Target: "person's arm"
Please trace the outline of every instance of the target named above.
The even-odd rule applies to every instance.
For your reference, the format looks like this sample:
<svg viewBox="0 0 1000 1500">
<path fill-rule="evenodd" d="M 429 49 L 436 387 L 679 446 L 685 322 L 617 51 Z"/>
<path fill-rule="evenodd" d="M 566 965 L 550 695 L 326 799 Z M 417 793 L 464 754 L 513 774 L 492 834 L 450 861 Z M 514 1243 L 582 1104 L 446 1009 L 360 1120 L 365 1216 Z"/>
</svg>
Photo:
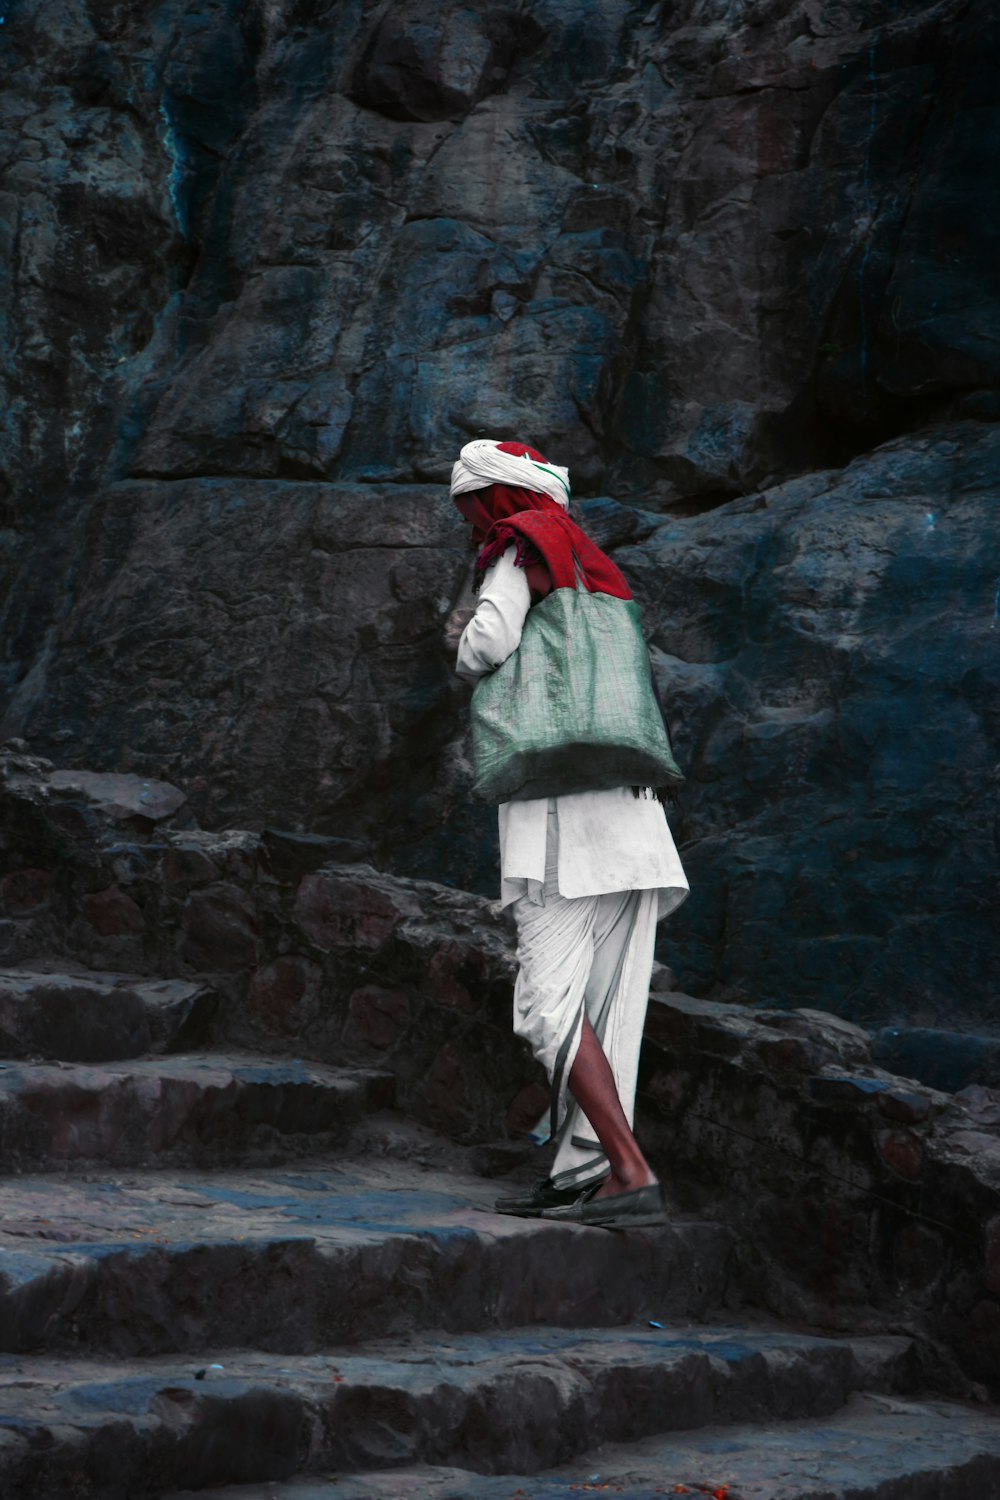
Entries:
<svg viewBox="0 0 1000 1500">
<path fill-rule="evenodd" d="M 465 680 L 474 683 L 503 663 L 519 645 L 525 620 L 531 603 L 530 587 L 524 570 L 514 564 L 515 550 L 512 545 L 486 573 L 480 592 L 475 612 L 462 634 L 458 647 L 456 673 Z"/>
</svg>

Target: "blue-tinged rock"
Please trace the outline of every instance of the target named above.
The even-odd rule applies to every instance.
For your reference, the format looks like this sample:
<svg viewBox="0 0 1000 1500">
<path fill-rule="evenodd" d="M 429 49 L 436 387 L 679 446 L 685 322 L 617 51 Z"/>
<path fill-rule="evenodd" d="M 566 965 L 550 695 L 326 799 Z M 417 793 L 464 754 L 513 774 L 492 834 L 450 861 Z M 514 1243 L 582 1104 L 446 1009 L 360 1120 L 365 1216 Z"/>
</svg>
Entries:
<svg viewBox="0 0 1000 1500">
<path fill-rule="evenodd" d="M 880 1028 L 873 1037 L 873 1058 L 880 1066 L 948 1093 L 955 1093 L 971 1084 L 1000 1088 L 1000 1037 L 987 1036 L 921 1027 L 894 1026 Z"/>
</svg>

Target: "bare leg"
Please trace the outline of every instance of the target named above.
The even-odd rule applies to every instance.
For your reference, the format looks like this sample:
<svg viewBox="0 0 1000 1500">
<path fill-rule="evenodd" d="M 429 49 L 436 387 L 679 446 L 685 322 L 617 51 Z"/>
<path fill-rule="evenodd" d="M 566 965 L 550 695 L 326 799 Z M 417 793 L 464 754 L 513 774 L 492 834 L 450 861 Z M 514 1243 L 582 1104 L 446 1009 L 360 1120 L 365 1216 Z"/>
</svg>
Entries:
<svg viewBox="0 0 1000 1500">
<path fill-rule="evenodd" d="M 657 1181 L 634 1136 L 622 1109 L 610 1066 L 589 1020 L 585 1018 L 578 1052 L 569 1077 L 569 1087 L 594 1129 L 610 1163 L 612 1173 L 595 1196 L 600 1198 L 643 1187 Z"/>
</svg>

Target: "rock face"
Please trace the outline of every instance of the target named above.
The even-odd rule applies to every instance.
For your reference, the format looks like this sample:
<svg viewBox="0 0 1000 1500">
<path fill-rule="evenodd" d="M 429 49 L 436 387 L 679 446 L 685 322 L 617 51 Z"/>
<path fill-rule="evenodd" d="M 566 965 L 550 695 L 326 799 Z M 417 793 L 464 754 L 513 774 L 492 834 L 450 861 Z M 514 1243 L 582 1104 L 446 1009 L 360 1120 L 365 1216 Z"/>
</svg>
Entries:
<svg viewBox="0 0 1000 1500">
<path fill-rule="evenodd" d="M 996 984 L 997 736 L 1000 669 L 995 608 L 1000 442 L 995 428 L 965 422 L 888 445 L 839 472 L 817 473 L 681 523 L 659 526 L 644 544 L 619 553 L 646 605 L 657 669 L 667 701 L 675 705 L 680 757 L 693 771 L 679 826 L 694 891 L 671 931 L 670 961 L 699 993 L 720 980 L 761 1001 L 791 996 L 861 1021 L 939 1025 L 950 1015 L 965 1029 L 1000 1027 Z"/>
<path fill-rule="evenodd" d="M 1000 445 L 995 427 L 965 420 L 892 443 L 842 470 L 819 472 L 686 518 L 666 518 L 596 498 L 581 507 L 592 533 L 614 551 L 642 600 L 656 668 L 690 780 L 673 819 L 694 892 L 661 940 L 685 987 L 704 994 L 723 985 L 764 1002 L 822 1005 L 869 1025 L 996 1026 L 995 936 L 997 632 L 994 628 L 996 490 Z M 444 617 L 465 579 L 463 541 L 444 497 L 420 489 L 199 481 L 115 486 L 94 522 L 91 583 L 65 622 L 31 733 L 57 740 L 67 719 L 106 763 L 149 764 L 188 787 L 190 804 L 209 823 L 245 808 L 259 822 L 284 818 L 348 840 L 377 865 L 489 892 L 494 888 L 494 814 L 470 804 L 464 744 L 465 696 L 439 643 Z"/>
<path fill-rule="evenodd" d="M 851 444 L 854 428 L 876 430 L 930 394 L 995 385 L 995 216 L 990 51 L 998 22 L 986 0 L 900 9 L 892 3 L 706 5 L 695 0 L 660 11 L 536 0 L 524 7 L 440 7 L 431 25 L 421 5 L 193 5 L 163 0 L 149 14 L 64 0 L 44 20 L 25 2 L 7 7 L 4 44 L 16 67 L 5 121 L 23 143 L 8 189 L 31 200 L 15 264 L 14 290 L 32 284 L 35 301 L 16 310 L 23 331 L 34 322 L 51 395 L 96 396 L 83 366 L 140 362 L 112 377 L 130 415 L 118 472 L 375 479 L 441 478 L 461 438 L 482 425 L 527 430 L 568 457 L 580 481 L 670 496 L 739 491 L 766 474 Z M 68 327 L 91 336 L 52 366 L 53 348 Z M 89 404 L 82 404 L 80 441 L 100 454 Z M 28 432 L 21 462 L 35 463 L 40 434 Z M 95 208 L 104 208 L 97 233 L 79 233 Z M 87 294 L 68 309 L 58 293 Z"/>
<path fill-rule="evenodd" d="M 724 1201 L 754 1298 L 772 1309 L 835 1326 L 851 1324 L 877 1306 L 890 1321 L 915 1319 L 973 1378 L 993 1384 L 997 1363 L 1000 1154 L 1000 1092 L 968 1089 L 953 1098 L 872 1066 L 867 1034 L 839 1018 L 813 1011 L 757 1011 L 669 992 L 653 996 L 647 1018 L 637 1127 L 678 1199 L 689 1208 Z"/>
<path fill-rule="evenodd" d="M 692 781 L 678 823 L 695 886 L 666 954 L 689 988 L 829 1007 L 870 1023 L 997 1022 L 986 906 L 995 800 L 995 672 L 997 343 L 996 11 L 983 0 L 901 8 L 887 0 L 753 4 L 448 6 L 300 3 L 13 4 L 5 7 L 0 234 L 4 244 L 0 514 L 4 730 L 67 762 L 179 783 L 202 824 L 280 825 L 348 839 L 382 867 L 489 892 L 494 882 L 492 815 L 468 805 L 461 689 L 451 679 L 439 635 L 467 577 L 466 543 L 441 486 L 459 444 L 479 432 L 526 436 L 570 467 L 594 536 L 615 552 L 642 598 Z M 129 909 L 106 901 L 102 919 L 128 933 Z M 235 964 L 250 942 L 229 923 Z"/>
<path fill-rule="evenodd" d="M 114 485 L 95 511 L 87 545 L 95 547 L 93 568 L 78 605 L 64 621 L 43 696 L 31 706 L 31 737 L 81 750 L 89 742 L 103 764 L 149 767 L 184 787 L 201 822 L 303 824 L 314 832 L 370 837 L 382 861 L 391 845 L 410 845 L 437 825 L 436 848 L 423 854 L 422 869 L 480 888 L 490 880 L 492 823 L 483 810 L 472 825 L 460 778 L 445 769 L 461 753 L 452 746 L 466 700 L 441 641 L 445 619 L 465 580 L 468 556 L 459 518 L 441 489 L 213 479 Z M 460 829 L 481 827 L 454 864 L 444 851 L 462 840 L 440 826 L 450 804 L 458 804 Z"/>
</svg>

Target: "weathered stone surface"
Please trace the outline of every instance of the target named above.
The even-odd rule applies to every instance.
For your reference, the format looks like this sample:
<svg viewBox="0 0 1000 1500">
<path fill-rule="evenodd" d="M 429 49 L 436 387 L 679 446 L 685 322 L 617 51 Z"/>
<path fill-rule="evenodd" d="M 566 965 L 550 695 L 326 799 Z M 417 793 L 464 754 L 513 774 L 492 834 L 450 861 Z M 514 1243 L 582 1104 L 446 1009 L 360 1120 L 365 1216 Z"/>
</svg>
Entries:
<svg viewBox="0 0 1000 1500">
<path fill-rule="evenodd" d="M 980 1089 L 952 1097 L 889 1075 L 867 1060 L 855 1026 L 810 1012 L 774 1013 L 662 992 L 651 997 L 641 1074 L 637 1132 L 679 1201 L 708 1213 L 720 1203 L 737 1232 L 738 1257 L 754 1291 L 770 1309 L 798 1307 L 802 1316 L 823 1326 L 843 1327 L 872 1314 L 908 1322 L 949 1350 L 958 1363 L 942 1379 L 970 1378 L 998 1391 L 1000 1304 L 995 1292 L 991 1230 L 1000 1206 L 1000 1126 L 993 1122 L 993 1091 Z M 781 1046 L 789 1041 L 815 1050 L 813 1056 L 788 1056 Z M 774 1021 L 794 1034 L 776 1040 Z"/>
<path fill-rule="evenodd" d="M 396 1043 L 408 1028 L 410 1017 L 410 1001 L 406 991 L 389 989 L 375 985 L 365 985 L 354 991 L 349 1000 L 351 1018 L 366 1043 L 377 1048 L 387 1048 Z"/>
<path fill-rule="evenodd" d="M 675 822 L 693 892 L 661 940 L 684 989 L 738 991 L 752 1002 L 814 1006 L 865 1024 L 935 1026 L 961 1014 L 961 1026 L 990 1034 L 997 1029 L 994 822 L 1000 809 L 995 763 L 997 676 L 993 558 L 1000 473 L 1000 443 L 994 429 L 962 424 L 885 448 L 839 472 L 812 476 L 656 531 L 646 542 L 618 554 L 645 606 L 659 682 L 675 716 L 679 756 L 692 775 Z"/>
<path fill-rule="evenodd" d="M 240 889 L 225 883 L 218 883 L 209 888 L 195 892 L 187 899 L 182 916 L 181 958 L 197 971 L 219 972 L 243 971 L 254 966 L 258 951 L 256 920 L 253 909 Z"/>
<path fill-rule="evenodd" d="M 78 793 L 97 807 L 102 814 L 117 823 L 128 823 L 140 819 L 154 824 L 174 817 L 187 801 L 186 795 L 180 789 L 165 782 L 124 774 L 102 774 L 80 770 L 54 770 L 49 777 L 49 786 L 60 793 Z"/>
<path fill-rule="evenodd" d="M 355 841 L 313 834 L 295 834 L 284 830 L 265 828 L 262 833 L 259 858 L 263 868 L 278 880 L 289 881 L 316 870 L 324 864 L 332 862 L 350 862 L 353 857 L 361 861 L 366 855 L 365 846 Z"/>
<path fill-rule="evenodd" d="M 873 1036 L 873 1057 L 882 1067 L 905 1076 L 915 1078 L 932 1087 L 956 1093 L 968 1085 L 1000 1087 L 1000 1037 L 922 1027 L 884 1027 Z"/>
<path fill-rule="evenodd" d="M 282 1360 L 279 1376 L 269 1356 L 238 1353 L 202 1376 L 157 1362 L 137 1367 L 95 1362 L 36 1362 L 29 1394 L 18 1380 L 21 1369 L 0 1367 L 0 1398 L 19 1441 L 0 1456 L 0 1477 L 8 1500 L 43 1500 L 82 1471 L 90 1482 L 76 1490 L 81 1500 L 91 1500 L 116 1483 L 133 1496 L 151 1496 L 179 1483 L 205 1486 L 254 1474 L 260 1479 L 281 1478 L 306 1467 L 316 1473 L 355 1471 L 392 1462 L 464 1463 L 476 1474 L 536 1470 L 586 1450 L 597 1442 L 633 1439 L 654 1432 L 743 1420 L 766 1410 L 771 1420 L 825 1414 L 858 1390 L 906 1390 L 908 1340 L 859 1341 L 860 1359 L 850 1342 L 724 1326 L 663 1331 L 547 1331 L 421 1341 L 419 1348 L 384 1340 L 359 1355 Z M 245 1446 L 225 1439 L 254 1415 L 254 1435 Z"/>
<path fill-rule="evenodd" d="M 128 894 L 116 886 L 110 886 L 101 891 L 83 896 L 81 904 L 84 915 L 101 937 L 107 937 L 140 933 L 144 930 L 145 924 L 142 910 Z"/>
<path fill-rule="evenodd" d="M 131 1057 L 152 1051 L 177 1051 L 204 1041 L 217 1005 L 217 996 L 209 985 L 181 980 L 147 981 L 120 975 L 96 976 L 81 972 L 71 974 L 20 969 L 0 970 L 0 1055 L 6 1058 L 41 1057 L 80 1062 L 95 1062 Z"/>
<path fill-rule="evenodd" d="M 71 382 L 91 464 L 114 444 L 113 415 L 126 417 L 115 466 L 164 477 L 205 473 L 289 477 L 438 478 L 458 440 L 480 426 L 526 427 L 546 443 L 566 443 L 591 484 L 622 467 L 666 498 L 729 489 L 919 414 L 933 395 L 996 385 L 996 354 L 982 330 L 994 302 L 991 251 L 998 230 L 986 163 L 993 135 L 987 55 L 996 22 L 988 6 L 848 4 L 819 18 L 809 0 L 708 13 L 691 3 L 654 17 L 626 6 L 442 7 L 431 26 L 417 4 L 298 16 L 292 29 L 228 5 L 204 18 L 168 2 L 151 22 L 117 12 L 101 21 L 68 4 L 59 29 L 40 30 L 23 3 L 7 12 L 5 43 L 20 65 L 5 124 L 32 142 L 8 174 L 8 191 L 37 197 L 13 266 L 12 292 L 25 282 L 53 395 Z M 71 315 L 56 297 L 66 275 L 55 236 L 95 209 L 119 218 L 88 250 L 95 299 Z M 68 191 L 80 147 L 102 159 L 101 179 Z M 72 327 L 95 368 L 50 352 Z M 31 466 L 45 430 L 21 437 L 21 465 Z"/>
<path fill-rule="evenodd" d="M 341 1146 L 373 1096 L 383 1102 L 385 1078 L 301 1063 L 277 1064 L 267 1057 L 198 1055 L 148 1061 L 109 1062 L 100 1067 L 0 1064 L 0 1172 L 62 1166 L 71 1161 L 100 1162 L 113 1166 L 142 1164 L 154 1159 L 227 1160 L 270 1149 L 283 1137 L 308 1137 L 313 1150 Z"/>
<path fill-rule="evenodd" d="M 292 1035 L 302 1035 L 320 1014 L 322 974 L 320 967 L 299 955 L 285 954 L 268 964 L 256 969 L 250 983 L 247 1000 L 248 1010 L 260 1017 L 266 1027 Z"/>
<path fill-rule="evenodd" d="M 550 1105 L 550 1092 L 540 1081 L 523 1086 L 511 1102 L 505 1120 L 506 1127 L 514 1135 L 523 1135 L 530 1131 L 545 1114 Z"/>
<path fill-rule="evenodd" d="M 992 1089 L 979 1085 L 971 1085 L 958 1091 L 955 1099 L 961 1106 L 977 1123 L 987 1126 L 1000 1126 L 1000 1089 Z"/>
<path fill-rule="evenodd" d="M 997 1217 L 1000 1165 L 993 1094 L 982 1088 L 952 1098 L 877 1068 L 867 1034 L 846 1019 L 819 1011 L 750 1007 L 658 989 L 649 1013 L 641 1090 L 640 1133 L 654 1160 L 685 1201 L 735 1217 L 745 1275 L 769 1307 L 841 1327 L 860 1317 L 909 1319 L 958 1361 L 940 1375 L 957 1389 L 996 1377 L 993 1266 L 983 1227 Z M 480 897 L 427 882 L 384 875 L 363 864 L 275 867 L 261 835 L 166 829 L 153 840 L 123 845 L 111 829 L 59 845 L 65 831 L 48 823 L 48 804 L 25 793 L 0 807 L 9 854 L 42 848 L 61 848 L 48 904 L 25 919 L 37 939 L 73 958 L 114 960 L 120 935 L 100 936 L 82 914 L 87 897 L 107 890 L 112 875 L 136 894 L 145 929 L 132 937 L 150 973 L 204 979 L 220 997 L 212 1044 L 338 1062 L 353 1059 L 391 1074 L 401 1106 L 463 1143 L 490 1142 L 532 1129 L 546 1109 L 544 1079 L 511 1030 L 512 933 L 496 906 Z M 193 953 L 191 912 L 229 914 L 242 947 L 234 958 L 229 921 Z"/>
<path fill-rule="evenodd" d="M 797 481 L 697 516 L 663 522 L 616 553 L 644 604 L 658 674 L 690 781 L 672 821 L 692 880 L 692 896 L 662 937 L 663 951 L 685 988 L 832 1009 L 869 1026 L 946 1024 L 961 992 L 964 1025 L 996 1026 L 995 997 L 988 978 L 993 950 L 994 695 L 993 554 L 983 541 L 995 529 L 1000 450 L 991 428 L 967 422 L 893 445 L 840 471 Z M 442 496 L 419 498 L 423 526 L 445 528 L 416 551 L 427 563 L 424 623 L 390 600 L 386 543 L 373 547 L 370 578 L 357 547 L 345 551 L 344 609 L 323 633 L 300 592 L 316 560 L 312 519 L 322 505 L 345 526 L 357 512 L 348 496 L 263 498 L 245 522 L 246 494 L 214 481 L 143 504 L 150 525 L 207 560 L 188 583 L 162 575 L 163 605 L 201 622 L 227 597 L 249 635 L 225 631 L 225 650 L 259 656 L 276 683 L 265 721 L 249 723 L 246 753 L 229 740 L 197 807 L 212 818 L 241 804 L 237 778 L 252 777 L 249 812 L 273 817 L 276 807 L 371 850 L 376 863 L 493 889 L 496 844 L 491 812 L 469 806 L 462 743 L 465 699 L 437 645 L 438 629 L 466 567 Z M 116 575 L 73 624 L 73 691 L 101 701 L 99 756 L 159 729 L 149 718 L 142 654 L 119 665 L 120 719 L 87 643 L 127 628 L 135 639 L 135 597 L 110 518 L 105 520 Z M 178 698 L 203 693 L 203 706 L 156 754 L 175 757 L 172 775 L 199 761 L 198 737 L 218 706 L 218 652 L 172 661 Z M 257 590 L 286 598 L 273 615 L 240 604 L 249 579 L 228 566 L 234 546 L 260 546 Z M 375 529 L 413 509 L 383 491 L 365 503 Z M 122 495 L 121 523 L 144 549 L 144 524 Z M 385 674 L 348 666 L 382 644 Z M 279 624 L 286 607 L 314 633 L 299 640 Z M 295 734 L 277 782 L 269 770 L 294 720 Z M 449 585 L 440 590 L 440 548 L 453 547 Z M 157 607 L 144 580 L 143 618 L 157 631 Z M 98 720 L 80 699 L 81 726 Z"/>
<path fill-rule="evenodd" d="M 550 1325 L 558 1328 L 643 1326 L 648 1318 L 701 1320 L 721 1305 L 732 1269 L 732 1236 L 721 1226 L 682 1215 L 670 1226 L 625 1236 L 493 1214 L 497 1186 L 449 1165 L 447 1146 L 428 1134 L 422 1149 L 436 1156 L 433 1167 L 377 1153 L 331 1166 L 302 1163 L 282 1170 L 130 1173 L 126 1181 L 52 1176 L 0 1180 L 0 1346 L 8 1351 L 83 1350 L 124 1356 L 243 1348 L 285 1353 L 316 1352 L 433 1329 L 455 1332 Z"/>
<path fill-rule="evenodd" d="M 123 853 L 134 845 L 148 845 L 159 832 L 190 827 L 193 820 L 185 793 L 167 782 L 125 774 L 105 774 L 55 768 L 50 760 L 6 748 L 0 749 L 0 798 L 3 832 L 3 880 L 0 886 L 0 900 L 7 915 L 26 915 L 34 905 L 45 905 L 49 898 L 50 873 L 42 856 L 77 862 L 86 859 L 85 846 L 103 839 L 108 846 L 117 845 Z M 26 849 L 33 846 L 40 858 L 36 869 L 23 858 Z"/>
<path fill-rule="evenodd" d="M 30 921 L 0 920 L 0 964 L 16 964 L 36 950 L 37 946 Z"/>
<path fill-rule="evenodd" d="M 908 1181 L 915 1181 L 920 1178 L 923 1164 L 923 1145 L 919 1137 L 911 1132 L 897 1130 L 880 1132 L 877 1137 L 877 1144 L 880 1157 L 890 1170 Z"/>
<path fill-rule="evenodd" d="M 6 915 L 17 918 L 30 916 L 45 909 L 48 905 L 49 875 L 47 871 L 28 868 L 20 870 L 5 877 L 0 887 L 0 903 Z"/>
<path fill-rule="evenodd" d="M 862 1393 L 832 1416 L 770 1424 L 742 1423 L 593 1449 L 554 1470 L 494 1476 L 471 1475 L 466 1468 L 423 1465 L 336 1477 L 342 1500 L 426 1500 L 474 1493 L 477 1500 L 576 1500 L 583 1492 L 623 1494 L 630 1500 L 653 1500 L 662 1495 L 720 1496 L 743 1500 L 941 1500 L 978 1500 L 996 1487 L 1000 1465 L 997 1412 L 932 1399 L 918 1400 Z M 316 1476 L 268 1486 L 276 1500 L 330 1500 L 330 1485 Z M 221 1488 L 218 1500 L 259 1500 L 260 1490 L 241 1486 Z M 189 1490 L 168 1500 L 197 1500 L 197 1493 Z"/>
<path fill-rule="evenodd" d="M 516 1168 L 526 1166 L 531 1160 L 532 1148 L 529 1142 L 498 1141 L 477 1145 L 470 1150 L 468 1159 L 470 1167 L 477 1175 L 487 1178 L 496 1178 L 505 1176 Z"/>
<path fill-rule="evenodd" d="M 391 890 L 381 890 L 371 882 L 363 884 L 355 878 L 329 871 L 303 877 L 299 885 L 294 908 L 295 919 L 306 937 L 321 949 L 350 948 L 375 950 L 380 948 L 407 914 L 415 915 L 420 909 L 414 900 L 399 899 Z M 368 876 L 375 873 L 369 869 L 365 869 Z"/>
<path fill-rule="evenodd" d="M 220 999 L 216 1030 L 232 1045 L 253 1051 L 299 1052 L 306 1036 L 311 1057 L 341 1064 L 346 1057 L 391 1068 L 399 1077 L 401 1103 L 471 1141 L 501 1135 L 511 1099 L 541 1075 L 509 1027 L 513 956 L 510 925 L 487 899 L 440 885 L 385 876 L 365 864 L 315 864 L 342 841 L 280 835 L 167 828 L 125 844 L 110 812 L 93 809 L 91 826 L 70 838 L 53 815 L 62 806 L 47 795 L 49 769 L 31 776 L 24 769 L 0 798 L 0 832 L 16 911 L 8 949 L 26 957 L 55 956 L 94 967 L 187 981 L 202 977 Z M 48 853 L 51 871 L 37 869 L 38 853 Z"/>
<path fill-rule="evenodd" d="M 355 103 L 393 119 L 416 121 L 450 121 L 463 116 L 487 93 L 502 85 L 515 58 L 530 53 L 532 43 L 540 45 L 546 33 L 530 16 L 499 8 L 478 13 L 468 8 L 442 12 L 431 25 L 423 6 L 411 0 L 379 15 L 365 37 L 349 91 Z"/>
<path fill-rule="evenodd" d="M 74 707 L 66 706 L 61 723 L 92 723 L 116 766 L 154 757 L 188 792 L 188 808 L 202 821 L 297 827 L 316 834 L 345 835 L 342 807 L 353 804 L 359 816 L 348 843 L 328 847 L 323 860 L 357 858 L 377 842 L 413 843 L 413 809 L 431 799 L 464 696 L 440 643 L 441 628 L 465 579 L 468 558 L 461 523 L 441 488 L 219 480 L 115 488 L 101 506 L 95 543 L 102 558 L 100 596 L 67 629 L 75 640 Z M 373 776 L 382 788 L 386 822 L 373 841 L 367 826 Z M 103 643 L 124 631 L 136 641 L 135 655 L 118 650 L 110 683 Z M 160 651 L 167 616 L 173 646 L 150 683 L 149 659 Z M 488 845 L 469 862 L 481 883 L 487 880 L 492 854 Z M 186 560 L 183 572 L 146 566 L 149 554 Z M 464 826 L 485 832 L 490 815 L 464 813 Z M 281 858 L 272 834 L 268 855 Z M 214 747 L 206 758 L 206 730 Z"/>
<path fill-rule="evenodd" d="M 900 1087 L 880 1093 L 877 1102 L 880 1112 L 890 1118 L 910 1124 L 926 1120 L 933 1111 L 932 1101 L 925 1095 L 913 1092 Z"/>
</svg>

